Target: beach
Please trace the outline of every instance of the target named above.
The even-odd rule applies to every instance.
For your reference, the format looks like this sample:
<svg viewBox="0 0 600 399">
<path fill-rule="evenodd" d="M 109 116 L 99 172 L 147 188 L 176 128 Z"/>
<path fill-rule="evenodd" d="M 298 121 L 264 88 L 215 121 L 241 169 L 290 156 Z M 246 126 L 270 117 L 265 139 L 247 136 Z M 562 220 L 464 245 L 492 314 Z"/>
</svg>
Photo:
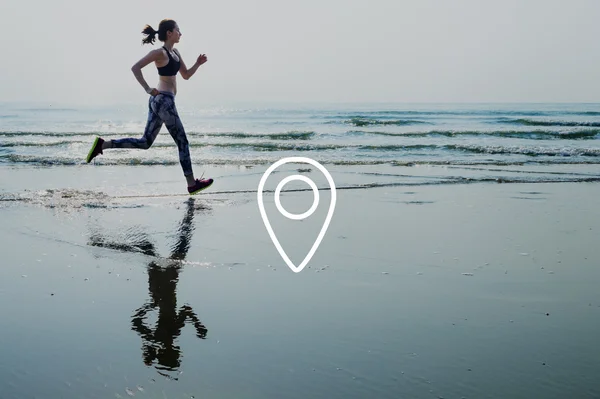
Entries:
<svg viewBox="0 0 600 399">
<path fill-rule="evenodd" d="M 509 166 L 492 167 L 428 165 L 326 165 L 337 185 L 337 205 L 325 238 L 304 270 L 296 274 L 287 267 L 271 241 L 260 215 L 256 198 L 257 184 L 268 165 L 206 165 L 204 172 L 216 180 L 211 188 L 193 198 L 184 193 L 177 167 L 105 165 L 46 166 L 2 165 L 1 219 L 0 315 L 3 321 L 0 350 L 0 390 L 3 398 L 82 398 L 287 397 L 550 398 L 599 396 L 600 351 L 596 342 L 600 329 L 598 219 L 597 165 Z M 300 170 L 320 187 L 320 208 L 308 219 L 293 222 L 276 213 L 273 193 L 277 179 L 266 184 L 265 205 L 275 231 L 296 265 L 302 260 L 317 235 L 327 211 L 331 193 L 318 169 L 289 164 L 279 176 Z M 290 183 L 281 197 L 283 207 L 294 214 L 307 210 L 312 202 L 312 190 L 302 183 Z M 535 175 L 538 181 L 520 181 L 523 175 Z"/>
<path fill-rule="evenodd" d="M 67 2 L 2 2 L 5 47 L 0 102 L 0 399 L 600 399 L 600 100 L 599 1 L 460 1 L 177 2 L 160 4 L 128 2 Z"/>
</svg>

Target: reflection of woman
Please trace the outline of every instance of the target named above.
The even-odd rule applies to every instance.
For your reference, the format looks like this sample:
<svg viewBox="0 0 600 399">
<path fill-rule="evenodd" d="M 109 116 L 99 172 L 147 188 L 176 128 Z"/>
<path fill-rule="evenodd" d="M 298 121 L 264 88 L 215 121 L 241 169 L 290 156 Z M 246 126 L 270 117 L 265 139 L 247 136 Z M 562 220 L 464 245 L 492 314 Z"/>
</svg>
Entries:
<svg viewBox="0 0 600 399">
<path fill-rule="evenodd" d="M 132 329 L 138 333 L 143 339 L 143 355 L 144 363 L 149 366 L 156 361 L 158 365 L 156 367 L 162 375 L 161 370 L 174 371 L 180 367 L 180 348 L 175 344 L 175 340 L 181 333 L 186 321 L 190 321 L 195 325 L 197 338 L 205 339 L 208 330 L 200 321 L 189 305 L 184 305 L 177 312 L 176 286 L 180 269 L 179 265 L 169 265 L 165 269 L 152 262 L 148 267 L 150 295 L 152 299 L 137 310 L 132 318 Z M 145 325 L 146 313 L 158 307 L 158 320 L 154 330 Z"/>
<path fill-rule="evenodd" d="M 166 265 L 162 266 L 155 261 L 149 262 L 148 271 L 150 300 L 134 312 L 132 319 L 132 329 L 140 335 L 143 341 L 142 349 L 144 363 L 149 366 L 157 362 L 156 367 L 159 373 L 170 378 L 167 372 L 177 370 L 180 365 L 181 350 L 176 344 L 176 340 L 187 322 L 193 323 L 197 337 L 202 339 L 206 338 L 207 330 L 189 305 L 184 305 L 177 309 L 177 300 L 176 293 L 179 274 L 181 270 L 181 264 L 179 260 L 185 259 L 190 246 L 193 231 L 194 199 L 189 198 L 185 215 L 177 231 L 177 236 Z M 134 243 L 113 242 L 99 234 L 94 234 L 90 237 L 91 245 L 138 252 L 154 257 L 158 256 L 154 244 L 137 232 Z M 158 308 L 158 320 L 153 328 L 146 324 L 147 313 Z"/>
<path fill-rule="evenodd" d="M 189 305 L 182 306 L 177 310 L 176 290 L 181 264 L 176 261 L 171 261 L 164 268 L 152 261 L 148 267 L 150 300 L 140 308 L 136 310 L 132 318 L 132 329 L 138 333 L 143 339 L 143 355 L 144 363 L 149 366 L 155 362 L 159 363 L 155 366 L 160 374 L 167 376 L 166 371 L 176 371 L 180 365 L 180 349 L 175 343 L 176 338 L 179 337 L 186 321 L 193 323 L 198 338 L 205 339 L 207 330 Z M 188 252 L 193 230 L 193 220 L 194 212 L 193 199 L 189 198 L 186 215 L 179 227 L 177 240 L 169 258 L 173 260 L 183 260 Z M 145 322 L 147 312 L 158 307 L 158 319 L 154 329 L 147 326 Z"/>
</svg>

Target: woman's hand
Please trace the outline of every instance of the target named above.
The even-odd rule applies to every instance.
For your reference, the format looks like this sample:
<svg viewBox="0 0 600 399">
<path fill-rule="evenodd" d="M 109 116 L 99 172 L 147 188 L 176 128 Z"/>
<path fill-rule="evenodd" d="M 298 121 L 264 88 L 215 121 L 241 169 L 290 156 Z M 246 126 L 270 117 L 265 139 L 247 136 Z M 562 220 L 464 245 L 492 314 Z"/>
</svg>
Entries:
<svg viewBox="0 0 600 399">
<path fill-rule="evenodd" d="M 197 61 L 196 61 L 199 66 L 207 62 L 207 58 L 205 54 L 201 54 L 197 59 Z"/>
<path fill-rule="evenodd" d="M 149 88 L 147 91 L 147 93 L 153 96 L 156 96 L 161 93 L 155 88 Z"/>
</svg>

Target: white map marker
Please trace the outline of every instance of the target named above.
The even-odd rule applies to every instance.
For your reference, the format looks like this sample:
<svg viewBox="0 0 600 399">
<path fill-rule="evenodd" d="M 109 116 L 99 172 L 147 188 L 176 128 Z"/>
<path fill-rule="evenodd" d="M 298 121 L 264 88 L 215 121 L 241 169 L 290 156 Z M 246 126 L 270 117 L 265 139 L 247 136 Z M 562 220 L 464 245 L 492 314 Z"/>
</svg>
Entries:
<svg viewBox="0 0 600 399">
<path fill-rule="evenodd" d="M 297 273 L 301 271 L 311 259 L 321 242 L 332 218 L 336 202 L 336 190 L 334 182 L 329 172 L 319 163 L 307 157 L 288 157 L 280 160 L 273 164 L 266 170 L 261 179 L 258 187 L 257 198 L 260 212 L 264 223 L 269 235 L 283 259 L 293 272 Z M 331 200 L 327 216 L 315 242 L 307 255 L 299 266 L 295 266 L 283 249 L 272 228 L 265 211 L 263 200 L 263 189 L 266 181 L 270 174 L 278 167 L 287 163 L 308 163 L 318 168 L 326 177 L 331 189 Z M 290 219 L 297 220 L 305 219 L 314 213 L 319 203 L 319 194 L 317 186 L 310 178 L 300 175 L 294 175 L 284 178 L 278 185 L 275 191 L 275 204 L 280 213 Z M 279 198 L 282 187 L 289 182 L 295 180 L 300 180 L 306 182 L 312 188 L 314 195 L 314 199 L 313 204 L 309 210 L 301 214 L 293 214 L 286 211 L 282 206 Z"/>
</svg>

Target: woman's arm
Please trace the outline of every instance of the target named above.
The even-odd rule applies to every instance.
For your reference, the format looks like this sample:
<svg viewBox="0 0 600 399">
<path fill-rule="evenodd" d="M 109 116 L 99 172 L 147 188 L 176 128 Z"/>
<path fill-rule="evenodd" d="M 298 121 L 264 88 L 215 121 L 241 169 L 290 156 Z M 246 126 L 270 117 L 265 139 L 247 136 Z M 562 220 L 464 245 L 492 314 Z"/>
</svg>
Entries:
<svg viewBox="0 0 600 399">
<path fill-rule="evenodd" d="M 144 89 L 148 94 L 157 95 L 158 91 L 154 88 L 150 88 L 144 78 L 141 69 L 152 62 L 157 61 L 162 55 L 162 49 L 156 49 L 151 51 L 145 56 L 133 65 L 131 69 L 133 73 L 137 80 Z M 156 93 L 153 92 L 156 91 Z"/>
<path fill-rule="evenodd" d="M 179 52 L 175 48 L 175 51 L 180 59 L 181 65 L 179 71 L 183 79 L 187 80 L 191 78 L 195 73 L 199 67 L 207 61 L 207 58 L 205 54 L 201 54 L 197 59 L 196 63 L 192 67 L 188 69 L 183 60 Z"/>
</svg>

